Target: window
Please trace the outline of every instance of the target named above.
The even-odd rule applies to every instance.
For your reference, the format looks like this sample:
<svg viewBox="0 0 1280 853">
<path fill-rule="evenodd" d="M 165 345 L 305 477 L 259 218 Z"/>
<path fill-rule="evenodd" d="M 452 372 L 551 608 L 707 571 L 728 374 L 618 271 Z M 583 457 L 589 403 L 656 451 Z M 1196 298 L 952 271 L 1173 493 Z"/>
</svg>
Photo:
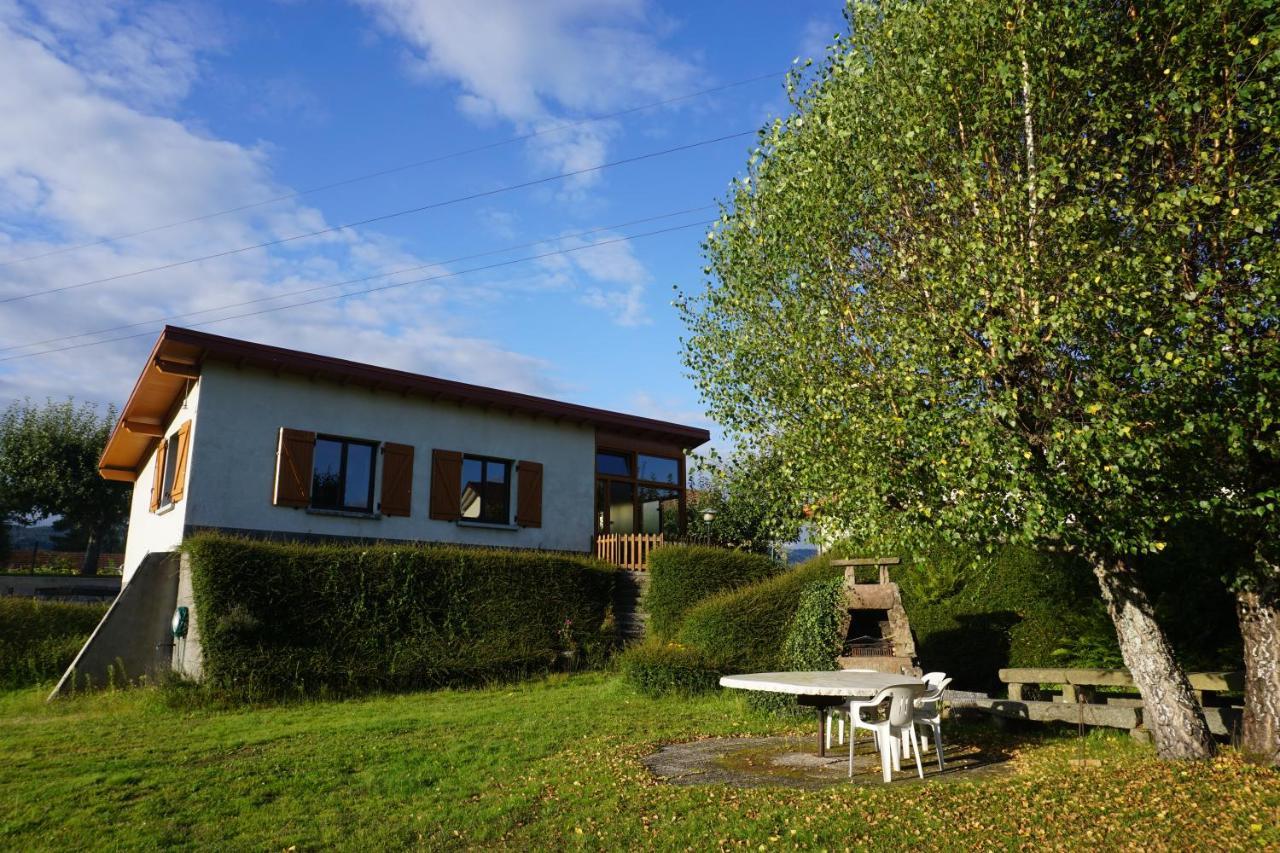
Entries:
<svg viewBox="0 0 1280 853">
<path fill-rule="evenodd" d="M 640 486 L 639 493 L 641 509 L 642 533 L 662 533 L 669 536 L 677 536 L 679 532 L 679 507 L 680 491 L 673 488 L 659 488 L 648 486 Z"/>
<path fill-rule="evenodd" d="M 681 512 L 684 499 L 684 484 L 681 480 L 682 460 L 678 455 L 670 457 L 618 449 L 596 449 L 596 476 L 595 527 L 597 535 L 642 533 L 680 536 L 686 524 Z"/>
<path fill-rule="evenodd" d="M 627 478 L 631 478 L 630 454 L 625 454 L 612 452 L 601 451 L 597 453 L 597 473 L 602 474 Z"/>
<path fill-rule="evenodd" d="M 175 432 L 167 441 L 165 453 L 162 484 L 159 505 L 164 508 L 174 503 L 173 496 L 174 486 L 181 446 L 178 433 Z"/>
<path fill-rule="evenodd" d="M 679 464 L 676 459 L 638 454 L 638 480 L 645 481 L 678 485 L 679 475 Z"/>
<path fill-rule="evenodd" d="M 311 508 L 355 512 L 373 512 L 374 465 L 376 444 L 370 442 L 317 435 L 314 448 Z"/>
<path fill-rule="evenodd" d="M 460 511 L 463 520 L 481 523 L 510 524 L 510 461 L 463 455 L 462 467 Z"/>
</svg>

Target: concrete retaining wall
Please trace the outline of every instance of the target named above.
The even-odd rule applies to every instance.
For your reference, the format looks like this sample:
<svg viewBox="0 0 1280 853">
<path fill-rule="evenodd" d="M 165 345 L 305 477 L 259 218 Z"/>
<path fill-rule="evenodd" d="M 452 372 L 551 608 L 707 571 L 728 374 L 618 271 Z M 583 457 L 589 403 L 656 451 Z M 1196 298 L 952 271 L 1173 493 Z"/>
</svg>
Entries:
<svg viewBox="0 0 1280 853">
<path fill-rule="evenodd" d="M 170 670 L 173 652 L 173 643 L 170 626 L 178 591 L 180 561 L 174 553 L 153 553 L 144 558 L 106 614 L 50 695 L 49 699 L 75 691 L 133 682 L 145 677 L 152 679 Z"/>
</svg>

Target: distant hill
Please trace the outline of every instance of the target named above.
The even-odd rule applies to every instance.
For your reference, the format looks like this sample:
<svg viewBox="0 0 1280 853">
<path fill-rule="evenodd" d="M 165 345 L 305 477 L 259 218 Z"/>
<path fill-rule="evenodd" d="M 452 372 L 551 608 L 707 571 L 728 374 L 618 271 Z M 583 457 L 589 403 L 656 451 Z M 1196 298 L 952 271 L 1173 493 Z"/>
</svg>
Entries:
<svg viewBox="0 0 1280 853">
<path fill-rule="evenodd" d="M 27 550 L 36 547 L 41 550 L 53 550 L 53 538 L 58 535 L 54 529 L 51 522 L 28 526 L 12 524 L 8 525 L 10 546 L 14 551 Z"/>
<path fill-rule="evenodd" d="M 788 564 L 797 564 L 808 560 L 818 555 L 819 551 L 816 547 L 806 543 L 799 543 L 789 546 L 784 546 L 783 550 Z"/>
</svg>

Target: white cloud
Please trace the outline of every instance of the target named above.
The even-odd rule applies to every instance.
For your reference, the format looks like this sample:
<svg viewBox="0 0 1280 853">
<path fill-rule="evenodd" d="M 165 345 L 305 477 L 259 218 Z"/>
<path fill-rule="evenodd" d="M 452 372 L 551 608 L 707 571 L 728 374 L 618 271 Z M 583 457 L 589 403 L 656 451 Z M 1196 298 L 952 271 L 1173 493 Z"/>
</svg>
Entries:
<svg viewBox="0 0 1280 853">
<path fill-rule="evenodd" d="M 843 22 L 834 17 L 812 18 L 806 22 L 801 34 L 800 52 L 797 58 L 802 62 L 807 59 L 811 59 L 818 64 L 825 56 L 827 47 L 831 44 L 836 33 L 844 31 Z"/>
<path fill-rule="evenodd" d="M 186 96 L 200 72 L 200 53 L 218 48 L 223 42 L 223 24 L 212 10 L 194 2 L 141 3 L 136 0 L 40 0 L 36 2 L 9 0 L 0 5 L 0 19 L 17 31 L 68 57 L 94 88 L 146 107 L 173 103 Z"/>
<path fill-rule="evenodd" d="M 713 423 L 701 409 L 689 406 L 687 402 L 670 397 L 659 398 L 649 392 L 641 390 L 632 393 L 628 401 L 630 411 L 646 417 L 694 426 L 709 426 Z"/>
<path fill-rule="evenodd" d="M 584 292 L 582 300 L 588 306 L 602 310 L 609 314 L 618 325 L 630 327 L 648 324 L 651 320 L 643 302 L 644 287 L 640 285 L 633 285 L 620 289 L 605 289 L 598 287 L 588 287 Z"/>
<path fill-rule="evenodd" d="M 616 324 L 629 327 L 649 324 L 651 320 L 644 302 L 646 287 L 651 277 L 644 265 L 635 255 L 633 245 L 628 242 L 607 242 L 619 238 L 616 233 L 604 231 L 585 237 L 565 237 L 556 244 L 558 249 L 575 249 L 602 243 L 596 247 L 543 258 L 538 263 L 546 272 L 542 285 L 548 289 L 573 289 L 582 281 L 580 302 L 607 313 Z"/>
<path fill-rule="evenodd" d="M 488 0 L 355 0 L 373 13 L 382 27 L 410 47 L 414 71 L 426 78 L 453 81 L 461 87 L 458 109 L 476 119 L 504 118 L 524 132 L 562 123 L 567 119 L 602 113 L 687 90 L 698 73 L 697 64 L 663 47 L 662 39 L 673 26 L 644 0 Z M 616 127 L 595 123 L 540 137 L 530 149 L 535 161 L 566 170 L 601 164 Z M 588 186 L 598 178 L 584 175 L 575 186 Z"/>
<path fill-rule="evenodd" d="M 0 261 L 35 255 L 286 193 L 272 178 L 265 151 L 210 137 L 162 113 L 162 106 L 181 98 L 195 83 L 208 42 L 184 24 L 177 11 L 163 14 L 122 2 L 86 7 L 83 21 L 75 21 L 73 4 L 49 3 L 37 12 L 8 0 L 0 4 L 0 175 Z M 424 263 L 385 237 L 347 230 L 265 251 L 255 251 L 4 305 L 0 313 L 0 347 L 162 317 Z M 460 290 L 455 279 L 213 325 L 211 331 L 534 393 L 555 392 L 548 365 L 461 330 L 448 311 Z M 0 268 L 0 297 L 34 292 L 325 227 L 322 212 L 294 200 Z M 138 340 L 0 363 L 0 398 L 75 396 L 100 402 L 124 400 L 153 335 Z M 252 307 L 200 316 L 196 321 L 249 311 Z M 92 46 L 99 36 L 113 48 Z M 109 337 L 158 327 L 112 332 Z M 5 350 L 0 359 L 24 350 Z"/>
</svg>

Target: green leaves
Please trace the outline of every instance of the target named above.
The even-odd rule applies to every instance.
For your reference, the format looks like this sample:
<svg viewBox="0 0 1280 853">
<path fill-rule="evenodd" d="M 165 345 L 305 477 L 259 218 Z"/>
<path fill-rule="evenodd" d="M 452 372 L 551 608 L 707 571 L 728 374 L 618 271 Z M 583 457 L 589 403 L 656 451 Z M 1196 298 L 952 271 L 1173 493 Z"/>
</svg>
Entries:
<svg viewBox="0 0 1280 853">
<path fill-rule="evenodd" d="M 72 524 L 100 534 L 104 528 L 125 521 L 128 513 L 129 488 L 119 483 L 106 481 L 98 475 L 97 463 L 115 419 L 114 411 L 109 410 L 100 417 L 93 404 L 76 404 L 71 400 L 38 405 L 28 400 L 10 405 L 0 416 L 0 513 L 11 513 L 29 522 L 50 515 L 62 515 Z"/>
<path fill-rule="evenodd" d="M 1273 133 L 1280 96 L 1270 85 L 1280 58 L 1250 45 L 1253 73 L 1239 73 L 1243 44 L 1274 44 L 1280 23 L 1260 2 L 1229 2 L 1208 12 L 1198 4 L 1169 0 L 1133 10 L 1087 0 L 1032 6 L 1012 20 L 1001 3 L 942 1 L 851 4 L 850 33 L 806 79 L 793 78 L 795 115 L 772 126 L 745 182 L 734 185 L 722 224 L 707 241 L 708 286 L 678 303 L 689 330 L 685 356 L 713 414 L 740 442 L 766 442 L 792 464 L 784 487 L 813 510 L 816 524 L 856 536 L 894 527 L 948 533 L 974 541 L 1051 542 L 1083 552 L 1150 553 L 1180 519 L 1206 515 L 1276 522 L 1257 495 L 1278 479 L 1276 415 L 1280 178 Z"/>
</svg>

